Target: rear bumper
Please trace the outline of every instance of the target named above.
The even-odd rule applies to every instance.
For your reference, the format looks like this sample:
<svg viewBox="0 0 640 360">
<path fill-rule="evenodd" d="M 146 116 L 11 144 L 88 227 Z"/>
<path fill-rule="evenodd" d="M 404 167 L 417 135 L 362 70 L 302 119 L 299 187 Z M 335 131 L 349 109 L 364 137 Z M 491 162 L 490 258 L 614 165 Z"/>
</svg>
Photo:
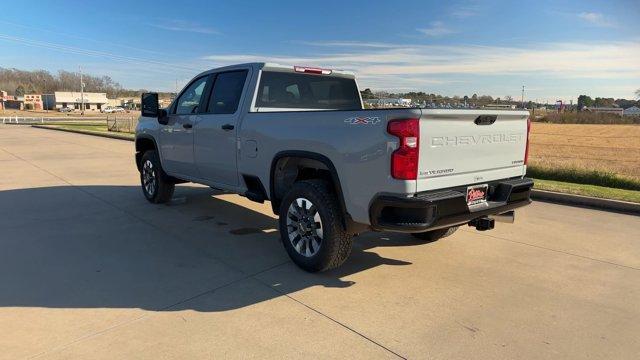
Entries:
<svg viewBox="0 0 640 360">
<path fill-rule="evenodd" d="M 372 229 L 380 231 L 411 232 L 423 232 L 467 223 L 475 219 L 490 215 L 497 215 L 531 203 L 530 192 L 534 182 L 526 177 L 521 179 L 512 179 L 490 182 L 487 202 L 483 204 L 468 206 L 466 200 L 466 186 L 420 193 L 413 197 L 405 197 L 390 195 L 380 195 L 375 198 L 370 207 L 370 220 Z"/>
</svg>

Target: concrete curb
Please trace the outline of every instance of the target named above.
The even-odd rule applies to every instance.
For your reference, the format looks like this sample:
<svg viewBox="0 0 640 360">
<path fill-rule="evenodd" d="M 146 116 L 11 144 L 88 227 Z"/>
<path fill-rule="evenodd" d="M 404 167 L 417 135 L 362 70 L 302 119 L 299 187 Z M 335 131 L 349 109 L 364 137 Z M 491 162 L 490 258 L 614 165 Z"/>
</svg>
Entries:
<svg viewBox="0 0 640 360">
<path fill-rule="evenodd" d="M 531 192 L 531 198 L 534 200 L 539 200 L 562 204 L 571 205 L 582 206 L 599 209 L 640 215 L 640 204 L 630 202 L 592 197 L 541 190 L 533 189 Z"/>
<path fill-rule="evenodd" d="M 94 132 L 95 131 L 81 130 L 67 129 L 44 125 L 31 125 L 31 127 L 36 128 L 51 130 L 61 131 L 81 134 L 90 135 L 101 137 L 129 141 L 134 141 L 134 138 L 129 136 L 112 133 Z"/>
</svg>

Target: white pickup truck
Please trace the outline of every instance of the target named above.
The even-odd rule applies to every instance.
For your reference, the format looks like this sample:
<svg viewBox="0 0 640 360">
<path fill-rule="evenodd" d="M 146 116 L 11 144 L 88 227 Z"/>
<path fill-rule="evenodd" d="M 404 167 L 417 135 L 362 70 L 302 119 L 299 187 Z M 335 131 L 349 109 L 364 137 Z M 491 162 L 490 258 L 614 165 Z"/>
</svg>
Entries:
<svg viewBox="0 0 640 360">
<path fill-rule="evenodd" d="M 341 265 L 349 255 L 354 235 L 368 230 L 404 232 L 426 241 L 432 241 L 452 234 L 458 226 L 468 224 L 479 230 L 493 229 L 495 220 L 513 222 L 513 209 L 529 204 L 532 180 L 525 178 L 528 148 L 529 116 L 528 111 L 480 110 L 444 110 L 412 108 L 364 110 L 354 74 L 345 71 L 264 63 L 249 63 L 214 69 L 197 75 L 182 91 L 167 109 L 159 109 L 157 93 L 147 93 L 142 96 L 142 116 L 136 131 L 136 163 L 140 172 L 143 193 L 150 202 L 159 203 L 170 200 L 176 183 L 190 181 L 239 194 L 257 202 L 270 201 L 274 212 L 279 215 L 280 232 L 285 249 L 296 264 L 308 271 L 322 271 Z"/>
</svg>

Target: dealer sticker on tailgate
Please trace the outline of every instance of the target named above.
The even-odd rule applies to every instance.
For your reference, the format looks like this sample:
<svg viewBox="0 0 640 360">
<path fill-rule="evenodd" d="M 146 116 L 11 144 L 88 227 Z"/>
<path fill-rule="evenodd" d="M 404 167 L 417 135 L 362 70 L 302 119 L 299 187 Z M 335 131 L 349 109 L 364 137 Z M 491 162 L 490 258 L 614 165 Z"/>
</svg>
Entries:
<svg viewBox="0 0 640 360">
<path fill-rule="evenodd" d="M 488 184 L 484 184 L 480 185 L 469 186 L 467 189 L 467 195 L 466 197 L 468 205 L 474 205 L 485 202 L 487 201 Z"/>
</svg>

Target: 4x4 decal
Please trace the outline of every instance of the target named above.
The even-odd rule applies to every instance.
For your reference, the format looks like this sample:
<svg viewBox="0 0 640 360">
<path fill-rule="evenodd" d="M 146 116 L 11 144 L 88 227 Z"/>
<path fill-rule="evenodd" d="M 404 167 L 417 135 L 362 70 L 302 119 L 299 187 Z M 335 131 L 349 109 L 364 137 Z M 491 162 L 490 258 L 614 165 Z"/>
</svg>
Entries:
<svg viewBox="0 0 640 360">
<path fill-rule="evenodd" d="M 379 117 L 353 117 L 351 118 L 345 119 L 344 122 L 351 125 L 375 125 L 379 124 L 381 120 L 380 119 Z"/>
</svg>

